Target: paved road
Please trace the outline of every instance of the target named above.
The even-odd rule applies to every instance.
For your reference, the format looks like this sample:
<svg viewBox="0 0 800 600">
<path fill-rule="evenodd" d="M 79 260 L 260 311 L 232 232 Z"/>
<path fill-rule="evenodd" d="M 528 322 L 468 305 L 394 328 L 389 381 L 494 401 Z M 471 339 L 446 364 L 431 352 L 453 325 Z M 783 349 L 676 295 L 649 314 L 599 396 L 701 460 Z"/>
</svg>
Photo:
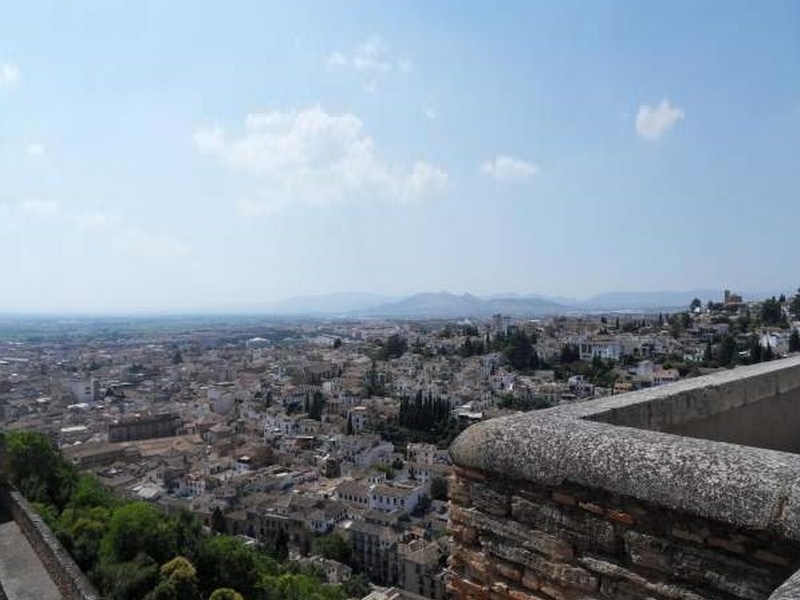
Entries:
<svg viewBox="0 0 800 600">
<path fill-rule="evenodd" d="M 0 582 L 9 600 L 63 600 L 61 595 L 41 562 L 17 525 L 13 520 L 0 524 Z"/>
</svg>

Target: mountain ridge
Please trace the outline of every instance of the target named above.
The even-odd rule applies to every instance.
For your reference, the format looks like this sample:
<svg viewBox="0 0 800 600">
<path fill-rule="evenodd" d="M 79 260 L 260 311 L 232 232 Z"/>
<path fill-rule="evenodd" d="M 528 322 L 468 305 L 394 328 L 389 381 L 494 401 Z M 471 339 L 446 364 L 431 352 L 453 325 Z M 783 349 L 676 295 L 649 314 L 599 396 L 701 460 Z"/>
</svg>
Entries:
<svg viewBox="0 0 800 600">
<path fill-rule="evenodd" d="M 401 297 L 394 297 L 368 293 L 346 293 L 290 298 L 265 307 L 271 314 L 296 315 L 318 315 L 322 316 L 407 318 L 414 317 L 442 318 L 453 317 L 484 317 L 499 313 L 510 316 L 523 317 L 537 317 L 584 312 L 618 311 L 643 312 L 673 311 L 688 307 L 693 298 L 698 298 L 705 304 L 708 300 L 722 301 L 722 291 L 703 288 L 683 291 L 630 292 L 626 291 L 601 293 L 582 300 L 560 296 L 550 296 L 539 294 L 509 293 L 480 296 L 469 293 L 455 294 L 447 291 L 423 292 Z"/>
</svg>

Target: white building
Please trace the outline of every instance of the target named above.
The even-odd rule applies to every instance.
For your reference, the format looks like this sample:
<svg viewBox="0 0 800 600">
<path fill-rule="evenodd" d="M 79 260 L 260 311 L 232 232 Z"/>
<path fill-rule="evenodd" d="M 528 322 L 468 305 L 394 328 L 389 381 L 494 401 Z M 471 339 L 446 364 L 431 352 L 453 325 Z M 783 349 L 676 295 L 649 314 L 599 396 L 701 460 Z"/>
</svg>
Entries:
<svg viewBox="0 0 800 600">
<path fill-rule="evenodd" d="M 392 486 L 383 484 L 381 485 L 375 485 L 370 487 L 370 508 L 385 512 L 391 512 L 397 510 L 407 513 L 413 511 L 423 494 L 423 487 L 419 486 L 413 487 L 396 485 Z"/>
</svg>

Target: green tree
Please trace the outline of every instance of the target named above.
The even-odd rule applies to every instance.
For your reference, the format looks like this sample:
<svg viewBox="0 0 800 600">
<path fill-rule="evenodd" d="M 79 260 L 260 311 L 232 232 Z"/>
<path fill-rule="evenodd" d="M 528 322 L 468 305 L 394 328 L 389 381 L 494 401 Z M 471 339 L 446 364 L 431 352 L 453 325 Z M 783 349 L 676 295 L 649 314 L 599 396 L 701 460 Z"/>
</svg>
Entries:
<svg viewBox="0 0 800 600">
<path fill-rule="evenodd" d="M 343 591 L 347 598 L 362 598 L 370 593 L 370 589 L 369 582 L 363 574 L 358 574 L 353 576 L 352 576 L 343 582 L 342 587 Z"/>
<path fill-rule="evenodd" d="M 52 526 L 59 539 L 83 571 L 88 572 L 92 570 L 98 562 L 101 542 L 108 529 L 108 525 L 111 515 L 111 511 L 103 507 L 95 507 L 82 509 L 66 508 Z"/>
<path fill-rule="evenodd" d="M 752 335 L 750 339 L 750 346 L 749 351 L 750 359 L 750 363 L 753 364 L 761 362 L 762 358 L 762 350 L 759 338 L 757 335 Z"/>
<path fill-rule="evenodd" d="M 346 425 L 346 434 L 347 436 L 351 436 L 355 433 L 353 424 L 352 415 L 352 414 L 348 412 L 347 420 Z"/>
<path fill-rule="evenodd" d="M 350 562 L 352 554 L 352 549 L 346 540 L 340 534 L 333 533 L 315 538 L 312 544 L 312 553 L 326 558 L 335 560 L 346 564 Z"/>
<path fill-rule="evenodd" d="M 247 546 L 240 540 L 234 537 L 221 535 L 202 539 L 192 559 L 198 573 L 203 574 L 200 584 L 201 592 L 207 595 L 218 588 L 234 588 L 238 590 L 247 598 L 255 596 L 258 583 L 266 558 L 259 555 L 256 550 Z"/>
<path fill-rule="evenodd" d="M 314 393 L 309 403 L 308 412 L 309 418 L 320 421 L 323 413 L 325 403 L 324 396 L 318 389 Z"/>
<path fill-rule="evenodd" d="M 448 499 L 448 480 L 442 477 L 435 477 L 431 479 L 430 488 L 430 493 L 431 499 L 445 501 Z"/>
<path fill-rule="evenodd" d="M 200 520 L 187 509 L 181 508 L 174 517 L 170 519 L 176 542 L 176 546 L 179 552 L 187 555 L 192 554 L 205 534 Z"/>
<path fill-rule="evenodd" d="M 173 365 L 177 365 L 183 363 L 183 357 L 181 351 L 177 347 L 172 355 L 171 361 Z"/>
<path fill-rule="evenodd" d="M 759 316 L 762 324 L 768 326 L 785 326 L 786 323 L 780 302 L 774 297 L 767 299 L 762 302 Z"/>
<path fill-rule="evenodd" d="M 200 596 L 196 569 L 189 560 L 182 556 L 178 556 L 163 565 L 159 570 L 160 580 L 154 589 L 145 596 L 143 600 L 199 600 Z"/>
<path fill-rule="evenodd" d="M 722 339 L 718 352 L 718 361 L 720 365 L 728 367 L 733 366 L 736 362 L 738 348 L 735 339 L 730 335 L 725 335 Z"/>
<path fill-rule="evenodd" d="M 67 504 L 68 508 L 81 508 L 104 507 L 111 508 L 119 504 L 118 499 L 94 477 L 85 473 L 77 476 L 76 481 Z"/>
<path fill-rule="evenodd" d="M 523 330 L 518 330 L 508 337 L 503 350 L 505 358 L 514 369 L 522 371 L 538 368 L 539 364 L 538 357 L 534 349 L 534 341 Z"/>
<path fill-rule="evenodd" d="M 243 596 L 231 588 L 218 588 L 213 592 L 209 598 L 209 600 L 244 600 Z"/>
<path fill-rule="evenodd" d="M 407 351 L 407 342 L 405 338 L 398 334 L 393 334 L 389 336 L 384 344 L 381 355 L 384 360 L 388 360 L 401 357 Z"/>
<path fill-rule="evenodd" d="M 219 506 L 215 506 L 213 510 L 211 516 L 211 529 L 216 533 L 227 533 L 227 527 L 225 519 L 222 511 Z"/>
<path fill-rule="evenodd" d="M 566 344 L 562 346 L 560 354 L 560 360 L 559 362 L 563 365 L 570 364 L 576 362 L 580 360 L 580 355 L 578 347 L 575 345 L 570 344 Z"/>
<path fill-rule="evenodd" d="M 103 591 L 103 596 L 109 600 L 139 600 L 145 597 L 157 585 L 159 574 L 158 564 L 147 555 L 139 555 L 133 561 L 101 563 L 92 574 L 92 579 L 99 589 Z"/>
<path fill-rule="evenodd" d="M 796 352 L 800 351 L 800 335 L 797 330 L 798 329 L 793 329 L 793 330 L 789 338 L 789 352 Z"/>
<path fill-rule="evenodd" d="M 170 521 L 164 518 L 163 513 L 152 505 L 142 502 L 132 502 L 115 509 L 108 530 L 101 542 L 101 558 L 107 562 L 123 562 L 130 561 L 141 554 L 151 557 L 158 564 L 162 564 L 174 556 L 176 552 L 175 532 Z"/>
<path fill-rule="evenodd" d="M 78 479 L 76 470 L 42 434 L 29 431 L 12 431 L 5 434 L 6 438 L 7 468 L 9 478 L 29 501 L 53 505 L 60 511 L 66 504 Z"/>
<path fill-rule="evenodd" d="M 698 298 L 694 298 L 691 302 L 689 306 L 690 310 L 694 311 L 702 306 L 702 301 Z"/>
</svg>

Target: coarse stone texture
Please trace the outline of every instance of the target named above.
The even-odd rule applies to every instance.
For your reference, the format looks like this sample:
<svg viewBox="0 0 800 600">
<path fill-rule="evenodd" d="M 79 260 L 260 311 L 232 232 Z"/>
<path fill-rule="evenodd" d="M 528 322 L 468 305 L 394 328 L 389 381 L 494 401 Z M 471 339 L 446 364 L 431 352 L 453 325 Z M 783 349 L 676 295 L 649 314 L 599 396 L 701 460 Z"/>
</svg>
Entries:
<svg viewBox="0 0 800 600">
<path fill-rule="evenodd" d="M 13 518 L 13 522 L 20 531 L 35 554 L 36 561 L 29 564 L 43 566 L 46 573 L 59 592 L 59 597 L 68 600 L 99 600 L 100 596 L 74 561 L 57 539 L 55 535 L 19 492 L 13 489 L 0 489 L 3 503 Z M 6 589 L 9 600 L 13 600 L 15 596 Z M 23 567 L 29 563 L 21 563 Z"/>
<path fill-rule="evenodd" d="M 800 416 L 800 358 L 794 358 L 718 373 L 654 389 L 483 422 L 468 429 L 450 446 L 455 465 L 451 499 L 451 530 L 457 543 L 451 559 L 451 591 L 455 598 L 505 596 L 517 591 L 550 600 L 587 598 L 698 600 L 764 600 L 791 585 L 800 562 L 800 455 L 800 418 L 791 422 L 790 415 Z M 773 410 L 787 423 L 778 438 L 790 441 L 796 427 L 796 448 L 743 446 L 766 436 L 749 434 L 746 420 L 776 419 Z M 685 428 L 693 437 L 677 434 Z"/>
<path fill-rule="evenodd" d="M 0 524 L 0 579 L 2 586 L 0 596 L 12 600 L 61 600 L 61 594 L 38 557 L 18 526 L 13 520 Z"/>
</svg>

